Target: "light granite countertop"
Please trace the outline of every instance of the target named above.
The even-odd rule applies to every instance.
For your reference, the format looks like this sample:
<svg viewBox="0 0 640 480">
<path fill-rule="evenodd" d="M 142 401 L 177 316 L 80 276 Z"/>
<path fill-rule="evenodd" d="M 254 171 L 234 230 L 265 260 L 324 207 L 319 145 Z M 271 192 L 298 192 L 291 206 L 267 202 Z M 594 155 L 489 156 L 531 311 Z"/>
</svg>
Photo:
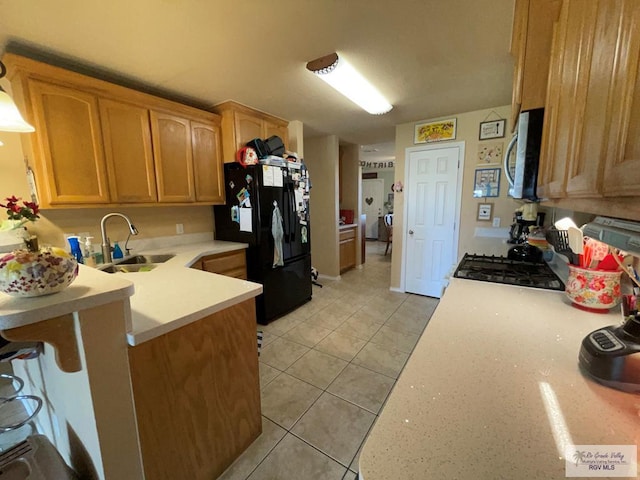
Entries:
<svg viewBox="0 0 640 480">
<path fill-rule="evenodd" d="M 262 292 L 262 285 L 252 282 L 189 268 L 196 261 L 203 256 L 233 251 L 246 248 L 246 244 L 213 240 L 206 242 L 159 248 L 134 253 L 152 254 L 171 253 L 176 256 L 147 272 L 117 273 L 103 275 L 116 276 L 129 280 L 134 283 L 135 293 L 131 298 L 132 322 L 133 328 L 127 335 L 128 343 L 133 346 L 152 339 L 248 299 L 254 298 Z"/>
<path fill-rule="evenodd" d="M 218 241 L 204 242 L 150 249 L 134 253 L 143 254 L 172 253 L 176 256 L 148 272 L 126 273 L 107 273 L 81 265 L 79 274 L 75 281 L 64 291 L 51 295 L 32 298 L 16 298 L 0 293 L 0 329 L 6 329 L 37 322 L 60 315 L 112 302 L 130 297 L 132 327 L 127 334 L 128 343 L 133 346 L 152 339 L 248 299 L 254 298 L 262 292 L 262 285 L 247 281 L 189 268 L 196 261 L 203 256 L 233 251 L 246 248 L 246 244 Z"/>
<path fill-rule="evenodd" d="M 125 299 L 134 294 L 134 284 L 124 276 L 111 276 L 80 264 L 79 274 L 72 284 L 64 290 L 54 294 L 36 297 L 13 297 L 0 292 L 0 329 L 9 329 L 34 323 L 51 318 Z"/>
<path fill-rule="evenodd" d="M 619 309 L 606 314 L 588 313 L 572 307 L 563 293 L 517 287 L 453 278 L 433 316 L 408 361 L 362 450 L 359 460 L 360 475 L 362 480 L 405 479 L 565 479 L 565 452 L 569 445 L 640 445 L 640 396 L 614 390 L 600 385 L 580 374 L 577 359 L 582 339 L 590 332 L 602 326 L 621 323 Z"/>
</svg>

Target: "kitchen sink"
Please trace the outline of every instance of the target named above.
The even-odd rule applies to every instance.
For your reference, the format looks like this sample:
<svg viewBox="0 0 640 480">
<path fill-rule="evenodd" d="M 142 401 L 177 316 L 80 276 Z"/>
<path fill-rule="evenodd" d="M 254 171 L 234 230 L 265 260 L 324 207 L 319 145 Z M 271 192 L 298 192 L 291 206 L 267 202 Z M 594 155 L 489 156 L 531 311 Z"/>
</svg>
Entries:
<svg viewBox="0 0 640 480">
<path fill-rule="evenodd" d="M 143 272 L 147 272 L 152 270 L 157 267 L 157 264 L 117 264 L 113 265 L 108 265 L 98 269 L 107 273 L 122 273 Z"/>
<path fill-rule="evenodd" d="M 133 256 L 122 261 L 118 261 L 117 265 L 147 264 L 152 264 L 163 263 L 169 260 L 175 256 L 175 254 L 155 254 L 145 255 L 142 254 Z"/>
</svg>

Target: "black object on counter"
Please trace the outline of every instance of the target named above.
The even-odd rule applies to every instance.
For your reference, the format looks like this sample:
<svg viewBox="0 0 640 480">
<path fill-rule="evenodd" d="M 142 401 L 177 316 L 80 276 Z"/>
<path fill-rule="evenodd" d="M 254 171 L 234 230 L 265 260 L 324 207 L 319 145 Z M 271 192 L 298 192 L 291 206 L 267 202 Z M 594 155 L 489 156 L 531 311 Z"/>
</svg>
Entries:
<svg viewBox="0 0 640 480">
<path fill-rule="evenodd" d="M 608 326 L 597 330 L 589 334 L 583 339 L 579 355 L 579 364 L 582 371 L 592 379 L 606 386 L 620 390 L 630 392 L 640 393 L 640 316 L 628 316 L 621 326 Z"/>
<path fill-rule="evenodd" d="M 537 263 L 541 263 L 543 260 L 543 255 L 542 251 L 538 248 L 527 243 L 523 243 L 525 244 L 518 245 L 511 248 L 508 252 L 507 258 L 513 260 L 518 260 Z"/>
</svg>

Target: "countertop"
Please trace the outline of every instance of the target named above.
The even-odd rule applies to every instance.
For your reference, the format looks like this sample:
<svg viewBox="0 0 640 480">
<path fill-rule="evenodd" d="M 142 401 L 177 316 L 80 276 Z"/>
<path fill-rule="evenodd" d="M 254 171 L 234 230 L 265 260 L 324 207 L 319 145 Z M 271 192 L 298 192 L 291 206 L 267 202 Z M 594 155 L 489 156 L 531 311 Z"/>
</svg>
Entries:
<svg viewBox="0 0 640 480">
<path fill-rule="evenodd" d="M 0 329 L 9 329 L 34 323 L 47 319 L 125 299 L 134 294 L 134 284 L 125 277 L 108 275 L 80 264 L 79 274 L 72 284 L 63 291 L 50 295 L 35 297 L 13 297 L 0 292 Z"/>
<path fill-rule="evenodd" d="M 339 230 L 351 229 L 352 228 L 357 228 L 358 224 L 354 223 L 352 224 L 347 224 L 339 225 Z"/>
<path fill-rule="evenodd" d="M 247 281 L 189 268 L 199 257 L 247 248 L 246 244 L 218 241 L 204 242 L 145 250 L 139 254 L 171 253 L 177 255 L 149 272 L 125 273 L 106 273 L 80 264 L 79 276 L 67 289 L 52 295 L 30 298 L 17 298 L 0 293 L 0 329 L 9 329 L 130 297 L 132 329 L 127 334 L 127 342 L 133 346 L 152 339 L 243 301 L 253 298 L 262 292 L 262 285 Z"/>
<path fill-rule="evenodd" d="M 569 445 L 640 445 L 640 396 L 604 387 L 584 377 L 579 371 L 577 359 L 582 338 L 600 326 L 617 324 L 622 320 L 618 308 L 608 314 L 587 313 L 572 307 L 563 293 L 453 278 L 407 363 L 364 446 L 358 461 L 362 480 L 403 479 L 565 479 L 565 447 Z"/>
<path fill-rule="evenodd" d="M 152 339 L 243 301 L 253 298 L 262 293 L 262 285 L 247 281 L 189 268 L 197 259 L 203 256 L 233 251 L 246 248 L 247 244 L 219 241 L 210 241 L 201 243 L 167 247 L 133 253 L 172 253 L 177 255 L 149 272 L 118 273 L 102 275 L 122 277 L 134 283 L 136 292 L 130 299 L 132 314 L 132 331 L 127 333 L 128 343 L 133 346 Z"/>
</svg>

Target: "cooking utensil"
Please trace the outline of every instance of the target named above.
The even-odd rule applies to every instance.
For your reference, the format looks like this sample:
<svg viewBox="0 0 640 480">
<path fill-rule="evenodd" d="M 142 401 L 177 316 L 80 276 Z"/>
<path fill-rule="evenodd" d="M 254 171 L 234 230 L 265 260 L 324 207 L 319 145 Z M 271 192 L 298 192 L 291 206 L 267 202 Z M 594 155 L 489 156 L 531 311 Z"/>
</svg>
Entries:
<svg viewBox="0 0 640 480">
<path fill-rule="evenodd" d="M 584 245 L 583 236 L 582 231 L 578 228 L 573 226 L 569 226 L 567 230 L 568 234 L 569 246 L 574 253 L 578 255 L 582 254 Z"/>
<path fill-rule="evenodd" d="M 578 259 L 569 246 L 568 230 L 559 230 L 553 227 L 547 231 L 546 236 L 547 241 L 553 246 L 555 252 L 567 258 L 568 262 L 572 264 L 578 264 Z"/>
</svg>

